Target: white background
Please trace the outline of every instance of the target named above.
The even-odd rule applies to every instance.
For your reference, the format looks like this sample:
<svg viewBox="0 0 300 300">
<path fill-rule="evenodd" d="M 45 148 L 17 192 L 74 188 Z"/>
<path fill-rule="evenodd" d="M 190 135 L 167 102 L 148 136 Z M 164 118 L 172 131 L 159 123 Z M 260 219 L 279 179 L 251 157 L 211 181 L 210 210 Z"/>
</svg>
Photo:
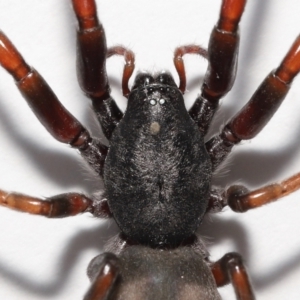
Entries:
<svg viewBox="0 0 300 300">
<path fill-rule="evenodd" d="M 102 251 L 103 243 L 117 232 L 117 227 L 85 215 L 58 220 L 22 214 L 0 207 L 0 299 L 81 299 L 89 284 L 85 271 L 90 260 Z M 213 260 L 217 260 L 227 252 L 236 251 L 243 255 L 253 282 L 258 299 L 299 299 L 300 290 L 300 192 L 296 193 L 279 202 L 243 215 L 232 213 L 228 208 L 203 226 L 201 231 L 208 241 Z M 15 87 L 12 78 L 4 71 L 0 69 L 0 188 L 38 196 L 49 196 L 70 191 L 84 192 L 89 195 L 98 183 L 91 180 L 82 166 L 79 155 L 72 149 L 54 140 L 37 121 Z M 177 81 L 177 76 L 172 63 L 173 50 L 178 45 L 192 43 L 207 45 L 210 32 L 217 19 L 221 0 L 215 0 L 172 0 L 117 0 L 111 1 L 97 1 L 100 17 L 106 29 L 108 45 L 122 44 L 133 49 L 136 54 L 136 69 L 153 71 L 170 70 Z M 0 26 L 13 41 L 23 55 L 46 79 L 66 107 L 97 136 L 97 129 L 91 113 L 89 100 L 84 97 L 76 82 L 75 59 L 75 22 L 69 1 L 8 0 L 0 2 Z M 241 42 L 238 74 L 234 89 L 224 99 L 214 127 L 215 131 L 242 107 L 268 72 L 277 66 L 299 32 L 300 5 L 298 0 L 249 0 L 241 24 Z M 278 112 L 259 136 L 236 148 L 223 176 L 216 181 L 223 186 L 242 181 L 251 188 L 284 179 L 300 170 L 300 78 L 296 78 L 288 96 Z M 206 62 L 198 57 L 186 57 L 186 66 L 189 91 L 186 95 L 188 107 L 199 92 L 200 83 L 206 68 Z M 121 58 L 113 58 L 108 64 L 108 71 L 115 97 L 121 100 L 120 105 L 124 110 L 126 104 L 119 92 L 123 63 Z M 220 289 L 224 299 L 235 299 L 231 286 Z"/>
</svg>

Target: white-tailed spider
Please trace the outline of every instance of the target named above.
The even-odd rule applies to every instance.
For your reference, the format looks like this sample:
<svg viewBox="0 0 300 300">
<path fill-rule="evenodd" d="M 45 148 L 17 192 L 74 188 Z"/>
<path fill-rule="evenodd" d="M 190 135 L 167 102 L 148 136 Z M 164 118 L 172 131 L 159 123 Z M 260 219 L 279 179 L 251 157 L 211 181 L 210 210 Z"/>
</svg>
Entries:
<svg viewBox="0 0 300 300">
<path fill-rule="evenodd" d="M 222 190 L 211 185 L 212 176 L 235 146 L 242 141 L 254 138 L 264 127 L 277 110 L 290 89 L 291 83 L 300 70 L 300 37 L 298 36 L 278 67 L 270 72 L 244 107 L 223 126 L 220 133 L 205 141 L 204 140 L 221 99 L 233 86 L 236 74 L 239 43 L 239 24 L 247 0 L 223 0 L 219 19 L 211 34 L 208 49 L 192 44 L 178 47 L 174 54 L 174 62 L 180 81 L 178 88 L 170 73 L 164 72 L 153 75 L 144 71 L 137 75 L 131 88 L 128 83 L 134 69 L 135 58 L 132 51 L 122 46 L 107 48 L 104 29 L 97 16 L 95 0 L 72 0 L 73 9 L 78 20 L 77 43 L 77 63 L 79 83 L 81 88 L 92 103 L 94 111 L 109 145 L 93 137 L 85 127 L 63 106 L 40 74 L 26 63 L 21 55 L 4 33 L 0 32 L 0 64 L 14 79 L 17 87 L 40 122 L 55 139 L 76 149 L 104 183 L 104 190 L 101 197 L 97 198 L 78 193 L 66 193 L 43 199 L 0 190 L 0 204 L 9 208 L 50 218 L 60 218 L 86 213 L 101 218 L 114 218 L 121 232 L 109 245 L 106 252 L 94 258 L 88 268 L 88 275 L 92 282 L 84 300 L 109 299 L 138 299 L 142 300 L 189 299 L 221 299 L 217 288 L 230 283 L 234 288 L 237 300 L 254 300 L 255 296 L 241 256 L 234 252 L 226 254 L 217 261 L 211 261 L 201 238 L 196 234 L 205 214 L 221 212 L 227 206 L 236 212 L 242 213 L 274 201 L 300 188 L 300 174 L 295 175 L 280 183 L 270 185 L 251 191 L 238 184 Z M 186 89 L 186 78 L 183 57 L 188 54 L 199 54 L 208 60 L 208 67 L 200 93 L 190 109 L 186 110 L 183 97 Z M 121 111 L 112 97 L 106 70 L 106 59 L 116 55 L 123 56 L 125 61 L 122 80 L 122 91 L 128 102 L 125 114 Z"/>
</svg>

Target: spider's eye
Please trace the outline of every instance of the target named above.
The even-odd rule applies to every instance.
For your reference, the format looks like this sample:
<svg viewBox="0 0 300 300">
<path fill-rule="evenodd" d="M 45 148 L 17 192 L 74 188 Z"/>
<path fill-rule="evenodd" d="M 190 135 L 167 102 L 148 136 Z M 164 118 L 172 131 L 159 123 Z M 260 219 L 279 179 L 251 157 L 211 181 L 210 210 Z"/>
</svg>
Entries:
<svg viewBox="0 0 300 300">
<path fill-rule="evenodd" d="M 151 99 L 150 102 L 150 104 L 154 106 L 155 104 L 156 106 L 156 102 L 157 103 L 155 99 Z"/>
<path fill-rule="evenodd" d="M 165 102 L 165 99 L 161 98 L 159 101 L 159 102 L 162 106 Z"/>
</svg>

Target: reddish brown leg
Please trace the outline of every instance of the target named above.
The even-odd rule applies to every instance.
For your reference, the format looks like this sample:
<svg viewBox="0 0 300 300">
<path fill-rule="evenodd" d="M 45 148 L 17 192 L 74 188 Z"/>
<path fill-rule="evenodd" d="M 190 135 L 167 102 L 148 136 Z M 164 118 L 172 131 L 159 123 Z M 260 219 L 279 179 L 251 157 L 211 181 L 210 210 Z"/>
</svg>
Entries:
<svg viewBox="0 0 300 300">
<path fill-rule="evenodd" d="M 77 148 L 84 147 L 89 134 L 82 125 L 64 108 L 50 88 L 41 76 L 29 66 L 26 63 L 20 54 L 3 32 L 0 32 L 0 64 L 13 76 L 20 91 L 40 121 L 50 133 L 55 138 L 60 142 L 67 143 Z"/>
<path fill-rule="evenodd" d="M 236 253 L 228 253 L 219 260 L 220 261 L 215 262 L 211 267 L 212 272 L 216 282 L 217 286 L 220 287 L 230 283 L 233 285 L 237 299 L 240 300 L 255 300 L 255 298 L 250 281 L 240 255 Z"/>
<path fill-rule="evenodd" d="M 206 99 L 215 104 L 217 104 L 218 100 L 228 92 L 231 88 L 235 79 L 239 41 L 238 26 L 247 0 L 223 0 L 222 3 L 219 20 L 216 26 L 213 30 L 209 41 L 208 54 L 209 67 L 205 76 L 202 88 L 202 96 Z"/>
<path fill-rule="evenodd" d="M 221 8 L 219 20 L 211 34 L 207 55 L 200 47 L 201 55 L 207 57 L 209 63 L 202 87 L 201 94 L 196 100 L 194 104 L 189 111 L 190 116 L 194 119 L 203 135 L 207 132 L 212 118 L 218 106 L 219 99 L 222 97 L 231 89 L 235 79 L 238 55 L 239 39 L 238 26 L 247 0 L 223 0 Z M 185 72 L 181 56 L 175 52 L 175 57 L 174 62 L 180 78 L 180 89 L 184 92 L 185 86 Z M 184 53 L 197 53 L 199 46 L 188 46 Z"/>
<path fill-rule="evenodd" d="M 98 19 L 96 5 L 94 0 L 72 0 L 73 7 L 78 21 L 79 28 L 77 32 L 77 70 L 79 83 L 82 89 L 91 100 L 98 119 L 102 127 L 104 135 L 109 139 L 115 127 L 119 122 L 123 115 L 122 113 L 110 95 L 110 90 L 106 70 L 106 65 L 107 49 L 104 29 Z"/>
<path fill-rule="evenodd" d="M 41 215 L 50 218 L 59 218 L 71 216 L 86 212 L 89 212 L 93 214 L 98 217 L 112 217 L 108 207 L 106 201 L 100 201 L 96 203 L 92 200 L 81 194 L 75 193 L 69 193 L 57 195 L 49 198 L 43 199 L 33 197 L 26 195 L 15 193 L 10 193 L 0 190 L 0 205 L 19 211 L 37 215 Z"/>
<path fill-rule="evenodd" d="M 14 78 L 21 93 L 39 120 L 52 136 L 60 142 L 69 144 L 80 151 L 84 157 L 89 161 L 91 156 L 96 157 L 99 163 L 95 170 L 101 174 L 102 170 L 102 166 L 107 152 L 107 148 L 99 142 L 91 138 L 87 130 L 78 122 L 76 118 L 69 113 L 59 101 L 56 96 L 43 78 L 35 70 L 28 66 L 21 55 L 3 32 L 0 32 L 0 63 Z"/>
<path fill-rule="evenodd" d="M 269 74 L 256 91 L 248 103 L 230 120 L 219 135 L 214 137 L 206 143 L 206 147 L 211 158 L 214 168 L 216 168 L 226 157 L 231 150 L 233 146 L 241 141 L 253 138 L 260 132 L 277 110 L 281 103 L 284 99 L 288 92 L 293 79 L 300 72 L 300 35 L 298 37 L 281 63 L 280 66 Z"/>
<path fill-rule="evenodd" d="M 238 212 L 245 212 L 251 209 L 253 209 L 275 201 L 299 189 L 300 187 L 300 173 L 295 175 L 280 183 L 268 185 L 266 186 L 250 192 L 248 189 L 243 186 L 232 186 L 228 188 L 225 194 L 227 198 L 228 205 L 233 211 Z"/>
<path fill-rule="evenodd" d="M 294 192 L 300 188 L 300 173 L 298 173 L 280 183 L 271 184 L 255 190 L 254 191 L 250 191 L 245 187 L 241 185 L 234 185 L 230 187 L 225 191 L 220 189 L 212 189 L 210 196 L 209 202 L 207 208 L 207 212 L 212 213 L 216 212 L 220 212 L 224 207 L 228 205 L 233 211 L 242 213 L 247 211 L 276 201 Z"/>
<path fill-rule="evenodd" d="M 114 55 L 119 55 L 124 56 L 125 62 L 122 79 L 122 90 L 123 94 L 127 99 L 130 92 L 128 85 L 129 80 L 134 70 L 135 65 L 134 64 L 135 60 L 134 53 L 130 50 L 122 46 L 116 46 L 109 48 L 107 52 L 107 58 L 108 58 Z"/>
<path fill-rule="evenodd" d="M 51 218 L 55 218 L 75 215 L 86 211 L 90 211 L 92 207 L 92 200 L 80 194 L 72 193 L 58 195 L 54 197 L 44 200 L 37 198 L 25 195 L 14 193 L 10 193 L 0 190 L 0 205 L 16 210 L 33 214 L 45 216 Z"/>
<path fill-rule="evenodd" d="M 92 280 L 92 284 L 85 296 L 83 300 L 103 300 L 107 299 L 111 292 L 118 275 L 119 271 L 118 260 L 116 256 L 110 253 L 105 253 L 100 256 L 96 257 L 91 263 L 88 270 L 88 275 Z"/>
</svg>

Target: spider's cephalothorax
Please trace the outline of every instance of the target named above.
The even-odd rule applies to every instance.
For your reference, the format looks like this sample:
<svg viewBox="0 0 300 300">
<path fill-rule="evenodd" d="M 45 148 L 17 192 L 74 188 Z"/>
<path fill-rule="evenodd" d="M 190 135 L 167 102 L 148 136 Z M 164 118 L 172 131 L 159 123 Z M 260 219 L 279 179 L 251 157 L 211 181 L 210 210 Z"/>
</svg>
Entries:
<svg viewBox="0 0 300 300">
<path fill-rule="evenodd" d="M 203 137 L 185 108 L 184 101 L 181 91 L 177 88 L 171 76 L 167 74 L 161 74 L 154 79 L 147 74 L 141 74 L 137 78 L 132 91 L 129 95 L 127 109 L 123 118 L 114 131 L 110 140 L 110 148 L 105 163 L 104 180 L 109 206 L 119 226 L 127 236 L 141 243 L 153 245 L 179 244 L 182 240 L 192 235 L 198 227 L 202 217 L 205 212 L 209 196 L 211 172 L 211 162 L 204 146 Z"/>
</svg>

